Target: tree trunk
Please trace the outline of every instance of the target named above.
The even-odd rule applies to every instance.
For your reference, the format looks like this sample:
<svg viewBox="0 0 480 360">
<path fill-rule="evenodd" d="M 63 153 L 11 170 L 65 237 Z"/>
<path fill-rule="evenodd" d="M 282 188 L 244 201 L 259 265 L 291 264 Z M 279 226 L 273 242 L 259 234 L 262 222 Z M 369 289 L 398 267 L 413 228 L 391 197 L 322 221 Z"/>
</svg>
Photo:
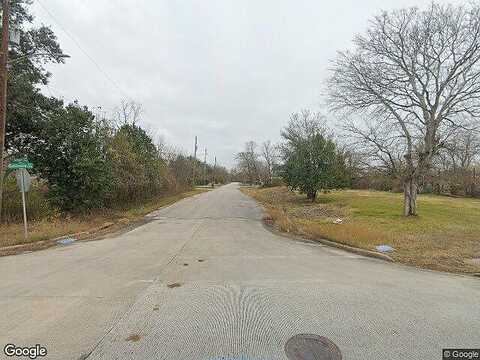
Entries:
<svg viewBox="0 0 480 360">
<path fill-rule="evenodd" d="M 5 169 L 3 168 L 3 164 L 4 163 L 0 162 L 0 204 L 0 224 L 2 224 L 3 200 L 4 183 L 5 173 Z"/>
<path fill-rule="evenodd" d="M 411 178 L 404 179 L 404 216 L 413 216 L 417 215 L 417 194 L 418 188 L 415 179 Z"/>
<path fill-rule="evenodd" d="M 315 190 L 311 190 L 307 192 L 307 198 L 313 202 L 315 202 L 316 198 L 317 191 Z"/>
</svg>

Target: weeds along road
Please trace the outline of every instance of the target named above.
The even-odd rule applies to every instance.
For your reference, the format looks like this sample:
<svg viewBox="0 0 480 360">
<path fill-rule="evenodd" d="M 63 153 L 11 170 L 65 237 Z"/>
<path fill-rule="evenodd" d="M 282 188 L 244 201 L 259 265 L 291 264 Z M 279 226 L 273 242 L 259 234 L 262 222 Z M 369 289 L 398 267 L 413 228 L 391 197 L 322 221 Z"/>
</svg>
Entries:
<svg viewBox="0 0 480 360">
<path fill-rule="evenodd" d="M 273 234 L 264 228 L 261 222 L 262 211 L 255 202 L 240 192 L 234 183 L 213 191 L 183 200 L 151 215 L 151 222 L 124 234 L 97 241 L 79 243 L 38 252 L 0 258 L 0 342 L 2 349 L 7 342 L 20 346 L 40 344 L 48 349 L 47 359 L 207 359 L 220 358 L 285 359 L 284 344 L 295 333 L 312 333 L 326 336 L 337 344 L 346 359 L 440 359 L 442 347 L 480 348 L 480 279 L 420 270 L 359 256 L 316 244 L 297 241 Z"/>
</svg>

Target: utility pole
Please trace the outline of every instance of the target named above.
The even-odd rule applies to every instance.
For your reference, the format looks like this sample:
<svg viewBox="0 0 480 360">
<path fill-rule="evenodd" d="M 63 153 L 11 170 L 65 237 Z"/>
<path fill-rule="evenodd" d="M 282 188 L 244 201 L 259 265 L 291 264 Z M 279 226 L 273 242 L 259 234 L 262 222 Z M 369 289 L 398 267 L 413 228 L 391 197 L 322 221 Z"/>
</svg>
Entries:
<svg viewBox="0 0 480 360">
<path fill-rule="evenodd" d="M 216 172 L 217 160 L 215 155 L 214 159 L 214 163 L 213 176 L 213 182 L 212 187 L 214 187 L 216 182 Z"/>
<path fill-rule="evenodd" d="M 7 69 L 8 53 L 9 31 L 9 21 L 10 5 L 9 0 L 2 0 L 2 25 L 0 63 L 0 224 L 2 217 L 3 187 L 4 187 L 4 156 L 5 140 L 6 118 L 7 88 Z"/>
<path fill-rule="evenodd" d="M 192 186 L 195 187 L 196 168 L 197 152 L 198 147 L 197 140 L 197 136 L 195 136 L 194 152 L 193 165 L 193 175 Z"/>
<path fill-rule="evenodd" d="M 207 149 L 205 146 L 204 153 L 204 184 L 207 185 L 206 170 L 206 161 L 207 153 Z"/>
</svg>

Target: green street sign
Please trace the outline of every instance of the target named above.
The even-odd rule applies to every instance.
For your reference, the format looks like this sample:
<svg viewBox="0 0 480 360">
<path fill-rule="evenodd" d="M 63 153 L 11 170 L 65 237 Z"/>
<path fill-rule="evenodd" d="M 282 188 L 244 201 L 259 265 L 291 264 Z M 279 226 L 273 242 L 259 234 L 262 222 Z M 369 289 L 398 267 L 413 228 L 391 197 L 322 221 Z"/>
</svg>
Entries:
<svg viewBox="0 0 480 360">
<path fill-rule="evenodd" d="M 33 164 L 29 162 L 25 159 L 18 159 L 11 161 L 8 167 L 9 170 L 26 169 L 31 169 L 33 168 Z"/>
</svg>

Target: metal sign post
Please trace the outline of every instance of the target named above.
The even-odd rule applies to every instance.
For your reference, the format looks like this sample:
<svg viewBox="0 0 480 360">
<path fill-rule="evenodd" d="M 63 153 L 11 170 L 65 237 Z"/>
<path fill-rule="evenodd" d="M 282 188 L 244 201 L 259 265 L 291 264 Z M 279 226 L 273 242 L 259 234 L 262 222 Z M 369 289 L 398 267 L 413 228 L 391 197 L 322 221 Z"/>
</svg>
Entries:
<svg viewBox="0 0 480 360">
<path fill-rule="evenodd" d="M 26 185 L 25 176 L 26 178 L 25 173 L 29 174 L 28 173 L 25 169 L 24 169 L 17 170 L 20 172 L 21 182 L 21 187 L 22 201 L 23 209 L 24 229 L 24 239 L 26 240 L 28 236 L 27 223 L 26 204 L 25 197 Z"/>
<path fill-rule="evenodd" d="M 26 241 L 28 235 L 27 222 L 26 205 L 25 192 L 29 191 L 31 181 L 30 179 L 30 175 L 26 169 L 31 169 L 34 165 L 25 159 L 19 159 L 11 162 L 8 167 L 9 170 L 15 170 L 15 175 L 17 180 L 17 184 L 20 189 L 22 196 L 23 217 L 24 223 L 24 237 Z"/>
</svg>

